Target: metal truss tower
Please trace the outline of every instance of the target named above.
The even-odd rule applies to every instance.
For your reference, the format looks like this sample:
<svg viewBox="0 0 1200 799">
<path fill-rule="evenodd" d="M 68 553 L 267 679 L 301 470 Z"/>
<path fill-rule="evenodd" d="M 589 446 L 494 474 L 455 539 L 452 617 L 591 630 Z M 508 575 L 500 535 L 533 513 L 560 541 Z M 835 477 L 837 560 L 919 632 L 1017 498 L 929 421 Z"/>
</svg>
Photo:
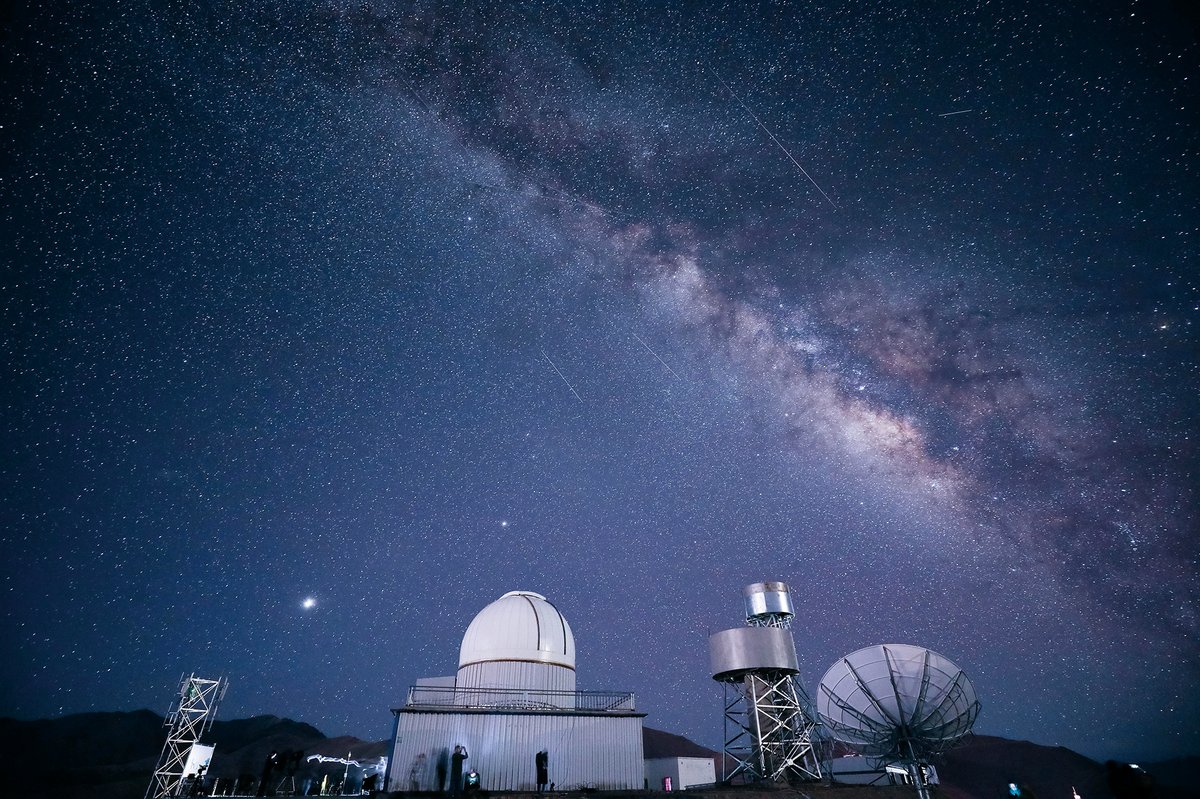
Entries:
<svg viewBox="0 0 1200 799">
<path fill-rule="evenodd" d="M 739 777 L 751 781 L 811 781 L 821 779 L 820 761 L 814 748 L 816 725 L 807 694 L 797 679 L 798 667 L 790 626 L 793 613 L 789 589 L 784 583 L 756 583 L 745 588 L 746 627 L 722 631 L 710 637 L 713 678 L 724 685 L 725 756 L 722 770 L 725 783 Z"/>
<path fill-rule="evenodd" d="M 146 794 L 146 799 L 157 799 L 179 795 L 183 786 L 184 772 L 192 747 L 215 720 L 216 710 L 228 686 L 227 680 L 223 677 L 215 680 L 200 678 L 193 674 L 181 678 L 178 699 L 164 720 L 164 726 L 170 727 L 167 738 Z"/>
</svg>

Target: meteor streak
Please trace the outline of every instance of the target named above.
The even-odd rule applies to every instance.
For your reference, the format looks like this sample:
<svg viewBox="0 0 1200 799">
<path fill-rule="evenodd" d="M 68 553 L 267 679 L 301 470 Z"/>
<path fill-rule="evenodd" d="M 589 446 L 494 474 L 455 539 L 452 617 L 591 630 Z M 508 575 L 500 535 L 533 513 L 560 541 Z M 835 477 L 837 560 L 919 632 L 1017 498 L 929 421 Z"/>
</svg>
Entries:
<svg viewBox="0 0 1200 799">
<path fill-rule="evenodd" d="M 649 346 L 638 334 L 632 332 L 632 334 L 644 348 L 660 362 L 674 377 L 679 378 L 679 375 L 653 350 Z"/>
<path fill-rule="evenodd" d="M 573 395 L 582 403 L 582 399 L 567 379 L 545 352 L 544 349 L 539 349 L 543 357 L 551 366 L 558 375 L 568 387 Z"/>
<path fill-rule="evenodd" d="M 705 67 L 738 102 L 757 124 L 783 152 L 820 193 L 835 209 L 838 207 L 825 191 L 821 188 L 792 154 L 757 116 L 741 98 L 721 77 L 706 64 Z"/>
</svg>

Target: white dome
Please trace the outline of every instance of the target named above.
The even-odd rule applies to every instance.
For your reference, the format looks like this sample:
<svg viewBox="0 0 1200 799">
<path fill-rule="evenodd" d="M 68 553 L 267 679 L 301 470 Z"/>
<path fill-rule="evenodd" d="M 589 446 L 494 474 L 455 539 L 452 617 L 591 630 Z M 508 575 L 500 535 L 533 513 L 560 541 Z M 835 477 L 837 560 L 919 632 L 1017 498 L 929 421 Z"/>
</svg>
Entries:
<svg viewBox="0 0 1200 799">
<path fill-rule="evenodd" d="M 570 626 L 560 612 L 543 595 L 525 591 L 508 592 L 481 610 L 467 628 L 460 650 L 459 669 L 471 664 L 504 661 L 543 663 L 556 665 L 575 670 L 575 645 Z"/>
</svg>

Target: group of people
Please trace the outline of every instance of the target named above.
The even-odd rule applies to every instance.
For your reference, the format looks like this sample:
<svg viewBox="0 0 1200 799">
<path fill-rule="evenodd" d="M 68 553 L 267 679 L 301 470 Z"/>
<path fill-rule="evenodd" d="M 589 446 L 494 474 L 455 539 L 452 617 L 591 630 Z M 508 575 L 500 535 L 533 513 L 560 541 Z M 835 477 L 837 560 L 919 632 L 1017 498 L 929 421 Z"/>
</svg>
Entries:
<svg viewBox="0 0 1200 799">
<path fill-rule="evenodd" d="M 435 790 L 439 792 L 446 789 L 448 776 L 448 796 L 456 798 L 480 791 L 480 775 L 475 769 L 464 771 L 465 764 L 469 757 L 466 747 L 461 744 L 456 744 L 447 761 L 444 749 L 437 763 Z M 548 785 L 552 790 L 553 784 L 549 782 L 549 756 L 547 751 L 543 750 L 535 754 L 535 763 L 537 790 L 539 794 L 545 793 Z M 412 792 L 421 791 L 428 757 L 422 752 L 414 759 L 409 776 L 409 787 Z"/>
</svg>

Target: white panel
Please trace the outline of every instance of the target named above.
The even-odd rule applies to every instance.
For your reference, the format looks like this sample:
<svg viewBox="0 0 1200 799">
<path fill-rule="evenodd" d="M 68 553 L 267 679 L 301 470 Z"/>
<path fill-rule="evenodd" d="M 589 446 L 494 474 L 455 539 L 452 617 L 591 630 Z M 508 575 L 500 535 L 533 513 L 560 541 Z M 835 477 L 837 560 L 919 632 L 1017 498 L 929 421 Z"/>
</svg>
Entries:
<svg viewBox="0 0 1200 799">
<path fill-rule="evenodd" d="M 188 757 L 183 772 L 184 777 L 195 775 L 202 766 L 206 768 L 210 765 L 211 758 L 215 747 L 211 745 L 206 745 L 195 743 L 190 747 Z"/>
<path fill-rule="evenodd" d="M 677 758 L 679 778 L 677 782 L 678 788 L 682 790 L 692 786 L 711 785 L 716 782 L 715 762 L 714 758 Z"/>
<path fill-rule="evenodd" d="M 661 791 L 663 787 L 663 777 L 671 777 L 673 790 L 685 790 L 689 787 L 713 785 L 716 781 L 715 762 L 713 758 L 673 757 L 649 759 L 645 761 L 645 771 L 648 788 L 652 791 Z"/>
</svg>

